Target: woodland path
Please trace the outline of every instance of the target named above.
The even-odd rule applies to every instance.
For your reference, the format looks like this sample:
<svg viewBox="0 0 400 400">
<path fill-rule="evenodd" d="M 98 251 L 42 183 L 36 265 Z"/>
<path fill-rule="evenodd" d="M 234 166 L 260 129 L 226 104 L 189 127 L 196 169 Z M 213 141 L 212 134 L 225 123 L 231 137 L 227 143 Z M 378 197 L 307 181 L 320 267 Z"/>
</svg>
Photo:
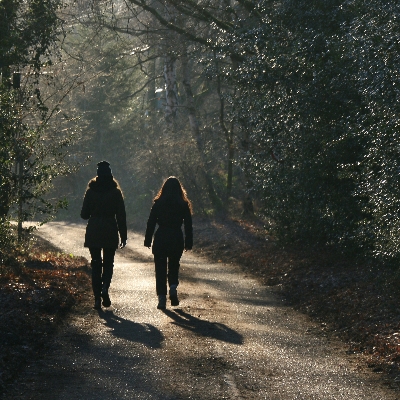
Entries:
<svg viewBox="0 0 400 400">
<path fill-rule="evenodd" d="M 247 276 L 235 265 L 211 262 L 191 252 L 184 253 L 181 264 L 180 307 L 168 307 L 164 312 L 156 309 L 154 270 L 151 251 L 143 246 L 143 236 L 129 231 L 128 245 L 125 249 L 117 251 L 113 281 L 110 291 L 112 306 L 101 311 L 92 310 L 92 297 L 80 304 L 64 324 L 42 358 L 27 368 L 4 399 L 84 400 L 153 399 L 164 400 L 279 399 L 397 399 L 396 394 L 382 385 L 377 375 L 362 367 L 358 359 L 345 353 L 346 347 L 340 342 L 321 335 L 319 326 L 303 315 L 285 306 L 273 289 L 261 286 L 257 281 Z M 79 224 L 53 222 L 39 229 L 39 234 L 64 251 L 89 258 L 89 251 L 82 247 L 85 225 Z"/>
</svg>

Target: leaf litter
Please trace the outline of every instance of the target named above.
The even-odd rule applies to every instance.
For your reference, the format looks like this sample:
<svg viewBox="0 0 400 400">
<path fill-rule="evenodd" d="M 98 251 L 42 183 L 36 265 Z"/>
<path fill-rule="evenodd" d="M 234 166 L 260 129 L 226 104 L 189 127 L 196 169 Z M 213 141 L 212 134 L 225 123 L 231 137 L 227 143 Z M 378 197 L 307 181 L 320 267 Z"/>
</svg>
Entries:
<svg viewBox="0 0 400 400">
<path fill-rule="evenodd" d="M 0 396 L 4 390 L 6 385 L 12 381 L 30 360 L 37 358 L 48 341 L 70 309 L 85 297 L 90 287 L 88 260 L 82 257 L 74 257 L 59 252 L 42 239 L 37 238 L 35 243 L 29 251 L 15 255 L 12 265 L 0 265 L 0 334 L 2 338 L 0 342 Z"/>
</svg>

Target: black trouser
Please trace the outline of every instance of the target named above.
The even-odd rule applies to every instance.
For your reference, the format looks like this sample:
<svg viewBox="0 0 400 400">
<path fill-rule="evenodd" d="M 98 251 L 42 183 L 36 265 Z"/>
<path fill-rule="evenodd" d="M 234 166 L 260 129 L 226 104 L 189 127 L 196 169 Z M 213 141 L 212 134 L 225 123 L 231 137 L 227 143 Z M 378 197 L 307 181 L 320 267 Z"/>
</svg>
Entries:
<svg viewBox="0 0 400 400">
<path fill-rule="evenodd" d="M 167 295 L 167 280 L 169 286 L 179 284 L 179 275 L 180 259 L 182 255 L 182 251 L 164 251 L 162 252 L 157 252 L 154 256 L 155 267 L 156 283 L 156 291 L 157 295 Z"/>
<path fill-rule="evenodd" d="M 113 273 L 114 259 L 116 249 L 110 248 L 89 248 L 91 256 L 92 276 L 92 284 L 93 292 L 95 297 L 100 297 L 101 295 L 102 288 L 108 289 L 110 285 Z M 103 260 L 102 257 L 102 249 L 103 251 Z"/>
</svg>

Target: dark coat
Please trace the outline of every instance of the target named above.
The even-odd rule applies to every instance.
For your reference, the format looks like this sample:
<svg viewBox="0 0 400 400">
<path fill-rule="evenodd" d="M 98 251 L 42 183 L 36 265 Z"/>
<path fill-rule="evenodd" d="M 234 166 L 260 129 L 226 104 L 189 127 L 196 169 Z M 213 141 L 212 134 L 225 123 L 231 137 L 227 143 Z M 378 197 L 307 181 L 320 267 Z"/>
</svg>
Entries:
<svg viewBox="0 0 400 400">
<path fill-rule="evenodd" d="M 181 199 L 160 198 L 154 202 L 150 214 L 147 225 L 144 244 L 147 248 L 151 246 L 154 231 L 157 223 L 159 226 L 154 236 L 154 240 L 152 250 L 153 254 L 165 252 L 171 252 L 182 253 L 183 249 L 189 250 L 192 249 L 193 242 L 192 219 L 188 203 Z M 185 237 L 184 238 L 181 227 L 184 224 Z"/>
<path fill-rule="evenodd" d="M 124 201 L 122 193 L 117 184 L 112 177 L 105 177 L 100 180 L 98 176 L 90 181 L 85 195 L 81 212 L 81 217 L 86 220 L 89 220 L 87 225 L 84 246 L 91 248 L 112 248 L 117 249 L 119 244 L 119 239 L 118 232 L 122 242 L 127 240 L 127 234 L 126 215 Z"/>
</svg>

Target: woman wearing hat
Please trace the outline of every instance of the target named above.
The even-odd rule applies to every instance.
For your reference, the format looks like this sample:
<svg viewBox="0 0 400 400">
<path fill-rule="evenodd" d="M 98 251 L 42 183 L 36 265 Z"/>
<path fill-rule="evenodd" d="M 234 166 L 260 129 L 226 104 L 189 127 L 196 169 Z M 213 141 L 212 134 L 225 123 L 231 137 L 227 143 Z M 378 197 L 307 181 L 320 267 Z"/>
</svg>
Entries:
<svg viewBox="0 0 400 400">
<path fill-rule="evenodd" d="M 92 286 L 95 299 L 94 309 L 101 309 L 101 298 L 104 307 L 109 307 L 111 303 L 108 291 L 110 286 L 113 273 L 114 259 L 116 249 L 125 247 L 127 239 L 127 234 L 126 215 L 123 195 L 118 183 L 114 178 L 109 163 L 104 161 L 97 164 L 97 176 L 89 181 L 88 185 L 84 198 L 81 213 L 81 217 L 89 222 L 86 228 L 85 241 L 84 246 L 89 248 L 91 256 L 92 278 Z"/>
<path fill-rule="evenodd" d="M 149 247 L 152 245 L 152 252 L 154 256 L 156 281 L 156 292 L 158 296 L 158 309 L 166 309 L 167 283 L 169 287 L 169 295 L 172 306 L 178 306 L 179 302 L 177 294 L 177 287 L 179 283 L 179 277 L 180 259 L 184 250 L 191 250 L 193 243 L 192 218 L 192 207 L 185 190 L 178 179 L 172 176 L 165 181 L 155 198 L 149 216 L 145 235 L 144 246 Z M 153 239 L 153 234 L 157 224 L 158 228 Z M 184 236 L 181 228 L 184 224 Z"/>
</svg>

